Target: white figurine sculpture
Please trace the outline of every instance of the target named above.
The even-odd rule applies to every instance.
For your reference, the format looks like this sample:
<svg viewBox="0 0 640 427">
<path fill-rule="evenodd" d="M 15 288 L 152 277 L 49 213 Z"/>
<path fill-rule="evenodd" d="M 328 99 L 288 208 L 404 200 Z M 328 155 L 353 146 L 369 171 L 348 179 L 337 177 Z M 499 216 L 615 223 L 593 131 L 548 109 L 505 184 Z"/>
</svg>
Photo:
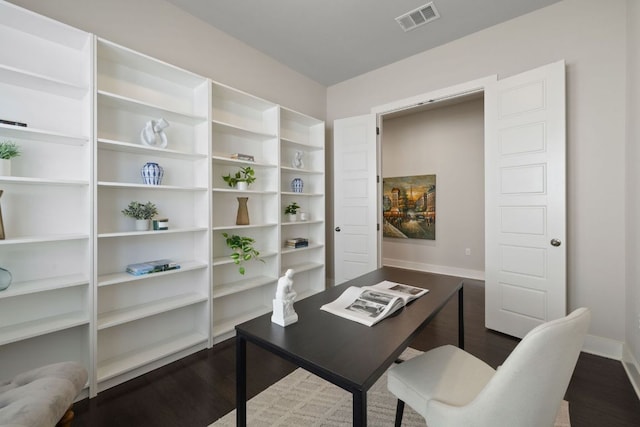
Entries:
<svg viewBox="0 0 640 427">
<path fill-rule="evenodd" d="M 167 145 L 167 138 L 164 129 L 170 125 L 164 118 L 157 120 L 149 120 L 145 125 L 141 132 L 141 140 L 143 144 L 150 146 L 161 148 L 165 148 Z"/>
<path fill-rule="evenodd" d="M 292 278 L 294 274 L 293 269 L 288 269 L 282 277 L 278 281 L 275 297 L 273 300 L 273 313 L 271 319 L 272 322 L 282 326 L 287 326 L 298 321 L 298 316 L 293 307 L 293 303 L 297 294 L 293 289 L 293 282 Z"/>
<path fill-rule="evenodd" d="M 304 168 L 303 156 L 303 152 L 301 151 L 296 151 L 295 154 L 294 158 L 292 162 L 292 166 L 295 168 L 300 169 Z"/>
</svg>

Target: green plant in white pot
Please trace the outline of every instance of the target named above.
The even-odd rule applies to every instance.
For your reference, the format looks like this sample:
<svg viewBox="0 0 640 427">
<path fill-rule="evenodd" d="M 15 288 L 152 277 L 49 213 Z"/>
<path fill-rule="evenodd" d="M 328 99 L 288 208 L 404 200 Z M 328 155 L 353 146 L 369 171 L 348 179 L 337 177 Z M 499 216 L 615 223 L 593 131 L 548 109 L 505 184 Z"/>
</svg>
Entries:
<svg viewBox="0 0 640 427">
<path fill-rule="evenodd" d="M 158 212 L 156 205 L 149 201 L 145 204 L 135 201 L 131 201 L 125 210 L 120 211 L 126 216 L 134 218 L 136 221 L 136 230 L 141 231 L 149 230 L 150 221 Z"/>
<path fill-rule="evenodd" d="M 296 202 L 293 202 L 286 206 L 284 213 L 288 215 L 289 219 L 290 222 L 294 222 L 297 221 L 297 210 L 301 208 L 300 207 Z"/>
<path fill-rule="evenodd" d="M 0 143 L 0 176 L 11 176 L 11 159 L 20 156 L 21 153 L 19 147 L 14 142 L 10 141 L 4 141 Z"/>
<path fill-rule="evenodd" d="M 228 187 L 236 188 L 239 190 L 247 190 L 248 186 L 256 181 L 255 172 L 251 166 L 247 166 L 242 168 L 234 174 L 230 173 L 222 177 L 225 182 L 230 186 Z"/>
</svg>

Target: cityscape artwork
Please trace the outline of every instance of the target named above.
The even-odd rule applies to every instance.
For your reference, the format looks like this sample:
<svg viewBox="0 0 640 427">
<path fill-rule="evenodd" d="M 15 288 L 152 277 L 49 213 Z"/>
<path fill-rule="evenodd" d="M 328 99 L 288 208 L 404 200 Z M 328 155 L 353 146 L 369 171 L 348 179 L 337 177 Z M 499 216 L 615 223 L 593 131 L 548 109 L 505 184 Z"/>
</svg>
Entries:
<svg viewBox="0 0 640 427">
<path fill-rule="evenodd" d="M 402 177 L 388 177 L 383 179 L 383 215 L 384 219 L 383 230 L 383 237 L 435 240 L 436 210 L 436 174 L 432 175 L 422 175 Z"/>
</svg>

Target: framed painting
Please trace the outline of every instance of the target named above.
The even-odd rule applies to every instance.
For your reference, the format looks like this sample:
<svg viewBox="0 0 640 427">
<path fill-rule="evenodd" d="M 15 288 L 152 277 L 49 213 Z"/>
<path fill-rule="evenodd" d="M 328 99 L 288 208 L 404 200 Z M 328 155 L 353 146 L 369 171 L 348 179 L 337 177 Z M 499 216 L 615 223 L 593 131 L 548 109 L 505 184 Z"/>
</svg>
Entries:
<svg viewBox="0 0 640 427">
<path fill-rule="evenodd" d="M 383 178 L 383 237 L 404 238 L 436 240 L 436 174 L 431 175 L 423 175 L 399 177 L 391 177 Z"/>
</svg>

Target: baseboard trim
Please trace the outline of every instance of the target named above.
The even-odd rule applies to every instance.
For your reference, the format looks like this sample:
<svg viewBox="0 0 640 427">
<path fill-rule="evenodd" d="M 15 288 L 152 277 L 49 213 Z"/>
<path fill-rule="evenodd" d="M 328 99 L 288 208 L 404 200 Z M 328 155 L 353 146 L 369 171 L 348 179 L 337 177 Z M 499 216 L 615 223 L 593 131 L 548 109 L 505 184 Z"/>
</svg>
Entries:
<svg viewBox="0 0 640 427">
<path fill-rule="evenodd" d="M 623 357 L 622 362 L 623 366 L 638 397 L 640 400 L 640 365 L 626 345 L 623 345 Z"/>
<path fill-rule="evenodd" d="M 622 342 L 592 335 L 586 335 L 582 351 L 591 354 L 612 359 L 622 361 L 623 349 L 624 344 Z"/>
<path fill-rule="evenodd" d="M 433 273 L 460 277 L 478 280 L 485 280 L 484 271 L 480 271 L 468 269 L 438 265 L 414 262 L 398 259 L 384 258 L 382 262 L 384 266 L 403 268 Z"/>
</svg>

